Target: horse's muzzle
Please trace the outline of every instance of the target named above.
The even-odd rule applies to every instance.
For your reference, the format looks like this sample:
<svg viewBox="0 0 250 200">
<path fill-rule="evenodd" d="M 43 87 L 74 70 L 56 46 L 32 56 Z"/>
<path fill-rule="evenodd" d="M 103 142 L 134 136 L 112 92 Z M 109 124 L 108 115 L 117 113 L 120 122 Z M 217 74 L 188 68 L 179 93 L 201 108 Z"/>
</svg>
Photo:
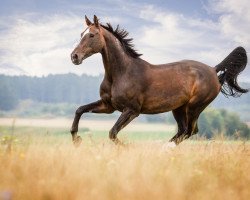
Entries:
<svg viewBox="0 0 250 200">
<path fill-rule="evenodd" d="M 73 64 L 77 65 L 81 64 L 82 60 L 83 59 L 79 59 L 79 57 L 76 53 L 72 53 L 71 55 L 71 59 Z"/>
</svg>

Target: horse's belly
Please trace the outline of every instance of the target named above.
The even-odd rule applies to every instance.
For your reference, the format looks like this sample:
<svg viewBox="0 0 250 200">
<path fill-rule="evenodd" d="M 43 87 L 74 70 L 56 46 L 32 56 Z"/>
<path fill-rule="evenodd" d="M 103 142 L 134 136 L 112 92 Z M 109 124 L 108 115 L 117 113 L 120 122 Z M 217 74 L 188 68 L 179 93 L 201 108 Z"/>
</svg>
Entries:
<svg viewBox="0 0 250 200">
<path fill-rule="evenodd" d="M 155 98 L 157 97 L 150 98 L 145 100 L 142 106 L 141 111 L 142 114 L 154 114 L 166 112 L 173 110 L 181 106 L 187 102 L 188 100 L 189 99 L 185 96 L 174 96 L 172 97 L 161 97 Z"/>
</svg>

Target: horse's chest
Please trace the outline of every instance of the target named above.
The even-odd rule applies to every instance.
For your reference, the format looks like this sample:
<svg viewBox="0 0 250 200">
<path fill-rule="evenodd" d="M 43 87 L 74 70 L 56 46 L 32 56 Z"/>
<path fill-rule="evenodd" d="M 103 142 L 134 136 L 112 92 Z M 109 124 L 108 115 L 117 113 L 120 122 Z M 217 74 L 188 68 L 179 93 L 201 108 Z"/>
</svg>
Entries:
<svg viewBox="0 0 250 200">
<path fill-rule="evenodd" d="M 121 95 L 117 96 L 119 95 L 115 95 L 111 97 L 111 103 L 112 105 L 116 110 L 123 111 L 123 109 L 127 107 L 127 105 L 126 107 L 128 101 L 127 101 L 126 97 L 125 97 Z"/>
<path fill-rule="evenodd" d="M 104 80 L 101 85 L 100 88 L 100 96 L 102 100 L 106 103 L 109 103 L 110 105 L 111 101 L 111 84 L 107 81 Z"/>
<path fill-rule="evenodd" d="M 115 108 L 116 110 L 123 111 L 125 107 L 130 107 L 133 105 L 131 105 L 137 98 L 137 94 L 138 92 L 134 86 L 129 83 L 125 81 L 119 81 L 118 83 L 108 84 L 102 84 L 101 91 L 101 96 L 102 100 L 111 104 L 113 108 Z"/>
<path fill-rule="evenodd" d="M 111 102 L 113 107 L 118 110 L 121 111 L 125 108 L 128 107 L 131 103 L 136 97 L 135 93 L 133 89 L 134 88 L 124 87 L 120 87 L 122 88 L 116 87 L 111 89 Z"/>
<path fill-rule="evenodd" d="M 128 90 L 121 87 L 119 87 L 116 85 L 114 85 L 102 84 L 100 90 L 100 95 L 102 99 L 102 100 L 112 102 L 119 102 L 124 101 L 127 97 Z"/>
</svg>

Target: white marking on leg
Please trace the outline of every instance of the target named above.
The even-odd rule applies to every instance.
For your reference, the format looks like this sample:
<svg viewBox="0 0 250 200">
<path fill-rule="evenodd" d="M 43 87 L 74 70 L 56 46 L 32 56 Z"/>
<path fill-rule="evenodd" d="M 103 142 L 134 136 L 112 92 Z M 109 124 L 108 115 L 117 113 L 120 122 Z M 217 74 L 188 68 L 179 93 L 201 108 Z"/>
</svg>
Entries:
<svg viewBox="0 0 250 200">
<path fill-rule="evenodd" d="M 164 144 L 163 143 L 162 150 L 162 151 L 166 152 L 170 152 L 172 150 L 176 147 L 176 144 L 173 142 L 168 142 Z"/>
</svg>

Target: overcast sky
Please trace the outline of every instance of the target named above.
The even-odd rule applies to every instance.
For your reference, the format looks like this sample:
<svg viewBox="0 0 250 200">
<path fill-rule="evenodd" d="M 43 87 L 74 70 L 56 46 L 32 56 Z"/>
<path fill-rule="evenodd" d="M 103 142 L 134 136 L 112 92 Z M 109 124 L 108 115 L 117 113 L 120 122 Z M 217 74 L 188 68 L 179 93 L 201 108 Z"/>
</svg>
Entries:
<svg viewBox="0 0 250 200">
<path fill-rule="evenodd" d="M 95 13 L 103 23 L 109 22 L 114 26 L 118 24 L 127 30 L 134 39 L 135 48 L 143 54 L 142 58 L 154 64 L 166 63 L 186 59 L 198 60 L 212 66 L 220 62 L 236 47 L 241 45 L 250 53 L 250 12 L 248 0 L 175 0 L 135 1 L 129 0 L 123 1 L 113 0 L 23 0 L 1 0 L 0 15 L 0 74 L 18 75 L 23 74 L 33 76 L 41 76 L 50 74 L 69 73 L 97 75 L 104 72 L 100 54 L 95 55 L 84 61 L 82 65 L 76 66 L 71 63 L 70 54 L 80 38 L 80 34 L 86 27 L 84 20 L 85 13 L 92 19 Z M 241 76 L 239 80 L 250 82 L 250 65 Z"/>
</svg>

